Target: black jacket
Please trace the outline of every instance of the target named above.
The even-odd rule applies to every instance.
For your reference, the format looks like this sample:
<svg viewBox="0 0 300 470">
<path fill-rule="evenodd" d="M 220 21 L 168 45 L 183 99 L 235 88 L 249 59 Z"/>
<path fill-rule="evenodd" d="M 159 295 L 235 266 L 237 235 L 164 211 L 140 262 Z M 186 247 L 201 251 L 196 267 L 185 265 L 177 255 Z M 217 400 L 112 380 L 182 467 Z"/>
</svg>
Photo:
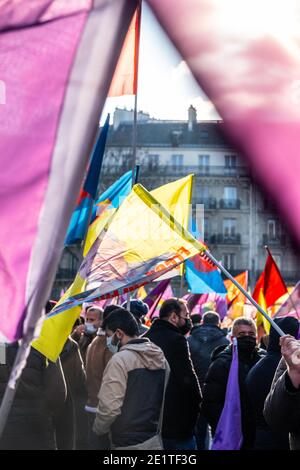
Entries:
<svg viewBox="0 0 300 470">
<path fill-rule="evenodd" d="M 220 347 L 216 349 L 212 355 L 212 362 L 207 373 L 203 390 L 203 401 L 201 410 L 211 427 L 214 434 L 223 409 L 229 372 L 232 359 L 232 345 L 225 348 Z M 264 352 L 256 349 L 250 356 L 239 353 L 239 380 L 241 403 L 243 442 L 243 449 L 253 448 L 255 436 L 255 418 L 253 409 L 247 393 L 245 382 L 247 375 L 251 369 L 261 358 Z"/>
<path fill-rule="evenodd" d="M 212 352 L 219 346 L 227 346 L 229 342 L 224 333 L 219 327 L 212 325 L 202 325 L 194 328 L 193 329 L 188 339 L 189 346 L 194 367 L 201 385 L 202 387 L 204 384 L 204 380 L 210 364 Z"/>
<path fill-rule="evenodd" d="M 290 450 L 300 450 L 300 388 L 295 389 L 289 377 L 285 360 L 283 358 L 279 364 L 272 383 L 271 390 L 266 399 L 264 409 L 264 415 L 267 422 L 273 431 L 281 431 L 289 432 L 290 446 Z"/>
<path fill-rule="evenodd" d="M 66 398 L 66 393 L 65 384 L 60 362 L 56 364 L 47 361 L 45 357 L 33 348 L 31 348 L 26 365 L 22 373 L 11 410 L 0 442 L 0 449 L 15 450 L 36 450 L 55 449 L 55 434 L 53 420 L 56 414 L 60 412 Z M 2 400 L 9 377 L 18 349 L 18 342 L 5 345 L 6 359 L 6 363 L 0 365 L 0 401 Z"/>
<path fill-rule="evenodd" d="M 281 349 L 279 343 L 279 336 L 272 326 L 270 332 L 267 354 L 252 368 L 247 377 L 246 382 L 249 397 L 256 415 L 256 430 L 255 449 L 289 449 L 289 445 L 288 432 L 279 430 L 276 432 L 272 431 L 266 422 L 263 413 L 265 399 L 270 391 L 273 379 L 278 365 L 281 359 Z M 276 319 L 275 321 L 285 333 L 297 336 L 299 325 L 298 321 L 294 318 L 287 318 Z"/>
<path fill-rule="evenodd" d="M 167 321 L 158 319 L 153 324 L 150 329 L 144 336 L 161 348 L 165 355 L 170 367 L 170 377 L 166 392 L 164 413 L 163 430 L 162 434 L 164 438 L 175 439 L 186 439 L 192 437 L 199 412 L 199 408 L 202 398 L 200 386 L 191 360 L 189 348 L 186 338 L 181 334 L 177 328 Z"/>
</svg>

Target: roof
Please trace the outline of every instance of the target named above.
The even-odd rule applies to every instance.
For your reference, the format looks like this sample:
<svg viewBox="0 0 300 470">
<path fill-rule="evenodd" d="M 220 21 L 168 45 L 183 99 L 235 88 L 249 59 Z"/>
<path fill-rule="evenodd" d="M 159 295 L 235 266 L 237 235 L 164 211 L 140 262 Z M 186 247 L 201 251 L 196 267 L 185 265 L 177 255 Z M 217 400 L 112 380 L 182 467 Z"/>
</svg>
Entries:
<svg viewBox="0 0 300 470">
<path fill-rule="evenodd" d="M 151 121 L 147 122 L 138 122 L 137 127 L 137 146 L 171 147 L 175 148 L 186 147 L 226 147 L 231 148 L 230 144 L 226 140 L 221 129 L 223 125 L 222 121 L 203 122 L 195 123 L 191 131 L 188 130 L 188 123 L 184 121 Z M 120 124 L 118 128 L 114 130 L 112 125 L 108 134 L 107 146 L 131 146 L 132 142 L 133 124 L 125 122 Z"/>
</svg>

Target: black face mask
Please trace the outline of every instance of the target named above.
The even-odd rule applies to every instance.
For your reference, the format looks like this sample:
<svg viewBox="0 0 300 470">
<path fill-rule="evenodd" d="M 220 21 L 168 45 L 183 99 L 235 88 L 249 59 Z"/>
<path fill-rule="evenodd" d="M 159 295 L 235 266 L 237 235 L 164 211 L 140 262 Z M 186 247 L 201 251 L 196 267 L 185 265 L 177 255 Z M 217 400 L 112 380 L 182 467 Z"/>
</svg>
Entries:
<svg viewBox="0 0 300 470">
<path fill-rule="evenodd" d="M 185 324 L 183 326 L 179 327 L 178 328 L 180 332 L 182 335 L 186 335 L 191 329 L 192 327 L 192 323 L 190 319 L 188 318 L 185 319 Z"/>
<path fill-rule="evenodd" d="M 247 353 L 251 354 L 255 349 L 256 345 L 256 338 L 251 336 L 246 336 L 238 338 L 237 337 L 238 351 L 242 353 Z"/>
</svg>

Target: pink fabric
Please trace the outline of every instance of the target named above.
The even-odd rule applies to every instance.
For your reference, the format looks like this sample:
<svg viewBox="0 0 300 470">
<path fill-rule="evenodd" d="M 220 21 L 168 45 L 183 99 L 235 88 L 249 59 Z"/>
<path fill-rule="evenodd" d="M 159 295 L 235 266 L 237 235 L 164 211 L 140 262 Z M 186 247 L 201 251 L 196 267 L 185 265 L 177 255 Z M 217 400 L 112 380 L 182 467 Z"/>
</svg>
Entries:
<svg viewBox="0 0 300 470">
<path fill-rule="evenodd" d="M 0 317 L 1 331 L 10 341 L 20 337 L 24 318 L 26 282 L 31 251 L 37 231 L 39 216 L 42 209 L 50 171 L 51 157 L 64 96 L 73 59 L 87 16 L 85 12 L 48 22 L 36 27 L 21 27 L 35 20 L 42 10 L 33 9 L 31 17 L 25 14 L 27 6 L 16 15 L 10 14 L 8 1 L 0 7 L 1 27 L 12 24 L 21 28 L 0 33 L 0 78 L 5 85 L 6 93 L 6 104 L 0 106 L 0 228 L 0 280 L 1 302 Z M 33 2 L 42 6 L 53 2 Z"/>
<path fill-rule="evenodd" d="M 283 223 L 287 222 L 300 244 L 300 186 L 299 182 L 300 166 L 300 57 L 299 53 L 300 37 L 299 27 L 300 3 L 290 0 L 280 0 L 276 2 L 251 0 L 221 2 L 217 0 L 147 0 L 163 27 L 189 66 L 200 85 L 215 105 L 224 122 L 224 129 L 232 142 L 247 158 L 257 178 L 281 210 Z"/>
</svg>

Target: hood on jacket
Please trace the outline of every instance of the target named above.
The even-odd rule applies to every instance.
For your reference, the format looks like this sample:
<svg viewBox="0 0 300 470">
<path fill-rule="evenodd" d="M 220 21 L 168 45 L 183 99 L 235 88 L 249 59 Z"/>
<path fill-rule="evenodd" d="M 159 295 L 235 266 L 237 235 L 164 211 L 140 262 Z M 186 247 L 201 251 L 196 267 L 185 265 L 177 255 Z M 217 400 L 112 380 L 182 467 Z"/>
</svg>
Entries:
<svg viewBox="0 0 300 470">
<path fill-rule="evenodd" d="M 190 336 L 191 336 L 200 342 L 205 343 L 209 343 L 225 337 L 225 333 L 217 326 L 211 325 L 201 325 L 199 326 L 194 328 L 192 331 Z"/>
<path fill-rule="evenodd" d="M 285 334 L 289 334 L 297 338 L 299 327 L 299 322 L 296 318 L 288 317 L 284 317 L 280 318 L 275 318 L 274 320 L 277 325 L 282 329 Z M 281 353 L 281 348 L 279 342 L 279 335 L 271 325 L 270 331 L 269 340 L 267 351 L 270 352 L 276 352 Z"/>
<path fill-rule="evenodd" d="M 141 362 L 146 369 L 154 370 L 159 369 L 165 369 L 166 360 L 163 352 L 158 346 L 153 343 L 147 338 L 139 338 L 130 341 L 125 345 L 120 348 L 120 353 L 126 350 L 133 351 L 139 354 Z"/>
</svg>

